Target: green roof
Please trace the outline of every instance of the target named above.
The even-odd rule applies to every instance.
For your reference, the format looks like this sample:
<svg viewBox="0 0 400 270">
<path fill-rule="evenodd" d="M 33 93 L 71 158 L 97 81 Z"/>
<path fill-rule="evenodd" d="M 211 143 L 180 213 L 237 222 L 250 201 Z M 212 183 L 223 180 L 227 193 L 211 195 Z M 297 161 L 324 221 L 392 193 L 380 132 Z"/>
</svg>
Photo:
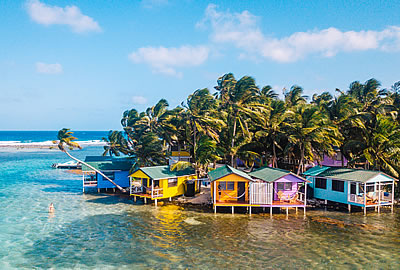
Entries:
<svg viewBox="0 0 400 270">
<path fill-rule="evenodd" d="M 304 171 L 303 175 L 310 176 L 315 176 L 329 169 L 331 167 L 321 166 L 315 166 L 309 169 L 305 172 Z"/>
<path fill-rule="evenodd" d="M 362 182 L 366 182 L 371 179 L 379 175 L 383 175 L 389 178 L 396 180 L 395 178 L 389 176 L 382 172 L 378 171 L 366 170 L 346 168 L 324 167 L 316 166 L 306 171 L 303 175 L 310 176 L 315 176 L 327 178 L 331 178 L 349 181 Z"/>
<path fill-rule="evenodd" d="M 98 170 L 103 171 L 129 171 L 135 161 L 134 159 L 130 158 L 119 158 L 113 157 L 93 156 L 89 156 L 85 158 L 85 162 Z M 83 164 L 82 165 L 82 171 L 84 172 L 93 171 L 92 169 Z"/>
<path fill-rule="evenodd" d="M 169 165 L 164 165 L 166 166 L 158 166 L 144 167 L 138 168 L 135 172 L 139 170 L 140 170 L 147 175 L 152 179 L 160 179 L 171 178 L 181 176 L 191 175 L 195 174 L 195 170 L 192 168 L 187 168 L 183 170 L 181 170 L 171 171 Z"/>
<path fill-rule="evenodd" d="M 272 182 L 289 174 L 291 174 L 291 172 L 289 171 L 277 168 L 265 167 L 258 169 L 248 174 L 251 176 L 260 179 L 264 181 Z"/>
<path fill-rule="evenodd" d="M 218 168 L 214 170 L 209 172 L 208 175 L 211 181 L 214 181 L 221 178 L 233 173 L 234 174 L 235 174 L 251 181 L 253 181 L 253 179 L 246 173 L 240 170 L 234 168 L 228 165 L 224 165 L 224 166 Z"/>
</svg>

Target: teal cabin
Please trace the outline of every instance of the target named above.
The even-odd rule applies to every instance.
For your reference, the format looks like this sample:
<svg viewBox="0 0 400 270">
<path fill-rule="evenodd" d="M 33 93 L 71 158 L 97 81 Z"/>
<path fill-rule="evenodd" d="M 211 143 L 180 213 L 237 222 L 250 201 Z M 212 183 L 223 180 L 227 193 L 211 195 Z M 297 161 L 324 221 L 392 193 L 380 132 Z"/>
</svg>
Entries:
<svg viewBox="0 0 400 270">
<path fill-rule="evenodd" d="M 340 203 L 348 205 L 349 213 L 352 205 L 364 208 L 365 215 L 368 207 L 373 207 L 379 212 L 382 206 L 391 206 L 393 212 L 394 194 L 394 186 L 396 179 L 382 172 L 378 171 L 344 168 L 339 168 L 322 166 L 316 166 L 306 171 L 303 175 L 311 182 L 309 185 L 313 191 L 313 197 L 318 199 Z"/>
<path fill-rule="evenodd" d="M 85 162 L 100 171 L 112 180 L 118 185 L 124 188 L 129 188 L 130 184 L 129 177 L 129 172 L 135 160 L 131 158 L 127 158 L 104 156 L 86 156 Z M 95 172 L 94 170 L 83 164 L 82 163 L 83 183 L 83 191 L 84 193 L 86 188 L 97 188 L 98 193 L 102 189 L 106 189 L 106 190 L 110 188 L 114 190 L 116 186 L 106 179 L 101 175 Z"/>
</svg>

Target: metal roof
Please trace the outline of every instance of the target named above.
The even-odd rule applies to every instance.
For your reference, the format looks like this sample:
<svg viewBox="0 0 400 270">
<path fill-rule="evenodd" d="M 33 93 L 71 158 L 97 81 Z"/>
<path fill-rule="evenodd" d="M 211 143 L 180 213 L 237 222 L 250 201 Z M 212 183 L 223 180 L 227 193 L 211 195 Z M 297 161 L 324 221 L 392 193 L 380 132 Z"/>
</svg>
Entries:
<svg viewBox="0 0 400 270">
<path fill-rule="evenodd" d="M 265 167 L 258 169 L 248 174 L 251 176 L 259 179 L 264 181 L 271 182 L 275 181 L 287 175 L 292 175 L 304 181 L 307 181 L 301 177 L 298 176 L 289 171 L 277 168 Z"/>
<path fill-rule="evenodd" d="M 234 168 L 228 165 L 224 165 L 224 166 L 218 168 L 214 170 L 209 172 L 208 175 L 211 181 L 214 181 L 221 178 L 233 173 L 246 179 L 252 181 L 254 181 L 248 174 L 240 170 Z"/>
<path fill-rule="evenodd" d="M 383 175 L 387 177 L 396 181 L 396 179 L 382 172 L 378 171 L 366 170 L 359 169 L 328 167 L 324 166 L 320 167 L 321 166 L 316 166 L 303 173 L 304 175 L 309 176 L 316 176 L 326 178 L 330 178 L 349 181 L 362 182 L 366 182 L 371 179 L 379 175 Z"/>
<path fill-rule="evenodd" d="M 84 161 L 98 170 L 103 171 L 129 171 L 136 160 L 132 158 L 120 157 L 98 156 L 87 156 Z M 92 169 L 83 164 L 82 165 L 82 171 L 85 172 L 93 171 Z"/>
<path fill-rule="evenodd" d="M 195 170 L 192 168 L 187 168 L 183 170 L 181 170 L 171 171 L 169 166 L 167 165 L 163 165 L 165 166 L 160 166 L 142 167 L 137 169 L 134 173 L 139 170 L 140 170 L 152 179 L 161 179 L 172 178 L 180 176 L 193 175 L 195 174 Z"/>
</svg>

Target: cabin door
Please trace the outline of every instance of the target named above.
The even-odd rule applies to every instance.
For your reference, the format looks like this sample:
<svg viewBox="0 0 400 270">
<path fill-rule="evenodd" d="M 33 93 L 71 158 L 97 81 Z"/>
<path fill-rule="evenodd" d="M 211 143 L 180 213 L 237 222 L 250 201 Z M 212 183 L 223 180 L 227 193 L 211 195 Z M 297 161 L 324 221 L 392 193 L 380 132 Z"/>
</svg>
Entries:
<svg viewBox="0 0 400 270">
<path fill-rule="evenodd" d="M 246 195 L 244 194 L 243 196 L 243 193 L 245 193 L 245 182 L 239 182 L 237 183 L 238 185 L 238 191 L 237 198 L 238 196 L 238 201 L 245 201 Z"/>
</svg>

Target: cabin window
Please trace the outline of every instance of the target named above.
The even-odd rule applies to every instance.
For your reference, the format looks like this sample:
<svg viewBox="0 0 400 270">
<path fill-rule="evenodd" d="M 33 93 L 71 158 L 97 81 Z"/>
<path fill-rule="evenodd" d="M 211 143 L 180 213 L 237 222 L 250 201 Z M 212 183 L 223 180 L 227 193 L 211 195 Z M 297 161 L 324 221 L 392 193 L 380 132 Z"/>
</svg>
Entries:
<svg viewBox="0 0 400 270">
<path fill-rule="evenodd" d="M 115 173 L 113 172 L 103 172 L 103 174 L 109 178 L 109 179 L 114 180 L 115 178 Z M 103 178 L 103 180 L 108 181 L 106 178 Z"/>
<path fill-rule="evenodd" d="M 176 178 L 172 178 L 168 179 L 168 187 L 173 187 L 177 186 L 178 182 L 178 179 Z"/>
<path fill-rule="evenodd" d="M 292 189 L 292 183 L 290 182 L 281 182 L 277 183 L 277 190 L 280 191 L 291 191 Z"/>
<path fill-rule="evenodd" d="M 344 181 L 338 180 L 332 180 L 332 189 L 333 191 L 344 192 Z"/>
<path fill-rule="evenodd" d="M 376 191 L 375 190 L 374 186 L 373 185 L 371 186 L 366 186 L 366 191 L 367 193 L 372 192 Z"/>
<path fill-rule="evenodd" d="M 350 186 L 350 194 L 357 194 L 357 187 L 356 183 L 351 183 Z"/>
<path fill-rule="evenodd" d="M 154 187 L 159 187 L 159 180 L 154 180 Z"/>
<path fill-rule="evenodd" d="M 227 190 L 234 190 L 234 182 L 227 182 Z"/>
<path fill-rule="evenodd" d="M 326 189 L 327 183 L 326 179 L 324 178 L 317 178 L 319 177 L 315 178 L 315 188 Z"/>
<path fill-rule="evenodd" d="M 219 182 L 219 187 L 217 187 L 221 190 L 234 190 L 234 182 L 227 182 L 223 181 L 225 182 Z"/>
</svg>

